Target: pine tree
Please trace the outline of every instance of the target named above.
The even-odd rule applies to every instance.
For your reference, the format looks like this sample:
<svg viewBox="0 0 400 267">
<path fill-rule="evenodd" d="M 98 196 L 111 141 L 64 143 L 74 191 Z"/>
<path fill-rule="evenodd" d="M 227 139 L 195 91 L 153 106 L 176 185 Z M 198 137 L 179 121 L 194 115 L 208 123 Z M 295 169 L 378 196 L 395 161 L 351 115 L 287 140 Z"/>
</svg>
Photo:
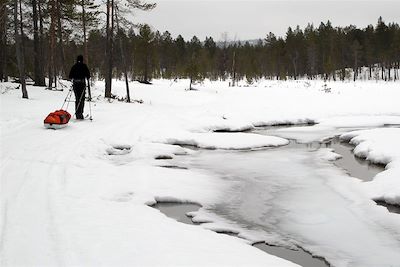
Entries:
<svg viewBox="0 0 400 267">
<path fill-rule="evenodd" d="M 95 27 L 98 23 L 99 19 L 98 20 L 98 16 L 100 13 L 98 10 L 99 6 L 94 3 L 94 0 L 75 0 L 79 2 L 75 3 L 80 7 L 81 11 L 77 14 L 81 19 L 82 30 L 83 36 L 82 35 L 83 45 L 83 54 L 86 64 L 89 64 L 89 55 L 87 39 L 88 34 L 88 30 Z"/>
<path fill-rule="evenodd" d="M 154 50 L 153 49 L 153 44 L 155 36 L 154 32 L 153 32 L 148 24 L 145 24 L 140 27 L 139 35 L 138 52 L 138 56 L 137 54 L 138 61 L 141 71 L 141 81 L 145 83 L 149 83 L 150 77 L 151 79 L 150 67 L 153 54 Z"/>
<path fill-rule="evenodd" d="M 381 76 L 382 80 L 386 79 L 385 72 L 386 56 L 388 49 L 389 44 L 387 27 L 385 23 L 382 18 L 383 17 L 379 17 L 378 22 L 375 29 L 377 45 L 377 56 L 381 66 Z"/>
<path fill-rule="evenodd" d="M 176 77 L 178 77 L 180 78 L 184 76 L 186 59 L 186 53 L 187 55 L 186 48 L 186 43 L 182 36 L 180 35 L 178 35 L 174 42 L 175 48 L 175 57 L 177 61 L 176 73 Z"/>
<path fill-rule="evenodd" d="M 177 71 L 176 70 L 176 59 L 174 56 L 174 45 L 173 40 L 171 34 L 167 31 L 161 35 L 160 45 L 159 43 L 158 51 L 160 63 L 159 65 L 160 67 L 162 77 L 166 78 L 168 79 L 172 77 L 172 73 Z"/>
<path fill-rule="evenodd" d="M 313 79 L 317 74 L 317 60 L 318 56 L 317 51 L 317 35 L 313 25 L 309 23 L 305 30 L 304 35 L 305 33 L 305 40 L 307 48 L 307 55 L 306 64 L 308 67 L 305 71 L 308 75 L 309 78 Z"/>
<path fill-rule="evenodd" d="M 156 7 L 156 4 L 148 3 L 141 0 L 128 0 L 122 1 L 107 0 L 106 5 L 107 12 L 106 13 L 106 47 L 105 56 L 106 60 L 105 89 L 105 97 L 109 98 L 112 96 L 111 92 L 112 80 L 113 58 L 113 42 L 114 30 L 115 12 L 114 14 L 115 8 L 115 4 L 121 5 L 124 4 L 131 12 L 134 10 L 141 10 L 146 11 L 151 10 Z M 122 17 L 119 18 L 122 20 Z"/>
<path fill-rule="evenodd" d="M 363 44 L 364 51 L 365 63 L 369 68 L 369 79 L 373 78 L 372 77 L 372 68 L 376 58 L 375 53 L 374 47 L 375 47 L 374 33 L 374 29 L 372 25 L 368 25 L 364 30 L 364 36 L 362 46 Z"/>
<path fill-rule="evenodd" d="M 189 90 L 193 90 L 192 86 L 193 82 L 198 81 L 196 80 L 201 80 L 200 69 L 199 60 L 200 56 L 200 52 L 202 48 L 202 45 L 199 39 L 195 36 L 194 36 L 188 44 L 188 52 L 189 58 L 187 59 L 186 68 L 186 74 L 190 81 Z"/>
</svg>

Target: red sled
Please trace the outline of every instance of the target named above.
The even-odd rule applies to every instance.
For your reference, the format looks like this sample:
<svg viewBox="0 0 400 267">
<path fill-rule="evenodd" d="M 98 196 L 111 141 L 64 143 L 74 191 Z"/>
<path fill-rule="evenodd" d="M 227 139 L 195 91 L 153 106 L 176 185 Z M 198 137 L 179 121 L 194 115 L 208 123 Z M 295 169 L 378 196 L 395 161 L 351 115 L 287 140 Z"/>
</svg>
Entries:
<svg viewBox="0 0 400 267">
<path fill-rule="evenodd" d="M 57 111 L 51 113 L 45 118 L 44 123 L 44 127 L 50 129 L 58 129 L 66 127 L 71 117 L 71 114 L 64 110 L 55 110 Z"/>
</svg>

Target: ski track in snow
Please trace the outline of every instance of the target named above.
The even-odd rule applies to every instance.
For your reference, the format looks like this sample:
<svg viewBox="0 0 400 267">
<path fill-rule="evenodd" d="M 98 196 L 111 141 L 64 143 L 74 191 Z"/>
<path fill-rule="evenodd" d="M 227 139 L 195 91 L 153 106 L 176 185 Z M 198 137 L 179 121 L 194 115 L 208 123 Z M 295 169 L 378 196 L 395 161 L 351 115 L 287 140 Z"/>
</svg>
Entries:
<svg viewBox="0 0 400 267">
<path fill-rule="evenodd" d="M 2 171 L 3 178 L 16 171 L 14 175 L 14 181 L 7 180 L 3 185 L 7 195 L 11 193 L 4 207 L 8 215 L 3 224 L 8 231 L 4 233 L 4 239 L 17 247 L 8 247 L 12 253 L 17 253 L 21 250 L 25 250 L 25 257 L 34 257 L 38 260 L 50 260 L 45 264 L 52 265 L 63 265 L 63 250 L 59 230 L 55 221 L 57 200 L 57 194 L 62 193 L 62 181 L 66 179 L 63 174 L 68 165 L 63 164 L 68 156 L 70 150 L 80 145 L 70 141 L 75 137 L 72 131 L 55 133 L 61 140 L 47 137 L 45 131 L 37 125 L 37 121 L 26 124 L 24 128 L 35 128 L 35 135 L 27 139 L 25 132 L 18 129 L 8 133 L 7 146 L 11 146 L 4 151 L 12 152 L 12 144 L 17 144 L 20 148 L 17 154 L 13 153 L 5 159 L 10 163 L 7 170 Z M 34 247 L 23 240 L 40 240 L 41 244 Z M 37 152 L 33 158 L 29 158 L 29 151 Z M 42 250 L 42 246 L 53 251 Z M 54 255 L 53 260 L 48 254 Z M 47 153 L 39 153 L 43 150 Z M 13 244 L 12 240 L 18 241 Z M 7 224 L 7 220 L 12 223 Z"/>
<path fill-rule="evenodd" d="M 397 85 L 368 83 L 353 86 L 340 83 L 331 84 L 333 94 L 321 93 L 322 83 L 315 82 L 304 87 L 302 83 L 272 83 L 254 88 L 228 88 L 222 83 L 207 84 L 198 92 L 184 92 L 185 83 L 172 84 L 166 81 L 156 81 L 154 86 L 133 85 L 136 97 L 144 99 L 144 104 L 107 103 L 100 100 L 92 106 L 94 121 L 73 122 L 65 129 L 55 131 L 42 128 L 43 118 L 61 103 L 66 92 L 53 92 L 29 86 L 30 100 L 20 99 L 20 91 L 13 90 L 1 95 L 1 179 L 0 262 L 2 266 L 47 266 L 82 265 L 86 266 L 159 265 L 211 265 L 296 266 L 291 263 L 251 248 L 244 240 L 216 234 L 198 227 L 183 226 L 146 206 L 158 199 L 171 199 L 213 205 L 227 201 L 227 196 L 220 192 L 228 192 L 232 187 L 224 181 L 206 173 L 197 173 L 189 170 L 175 170 L 156 167 L 160 162 L 153 159 L 159 154 L 174 155 L 177 151 L 176 146 L 161 144 L 168 137 L 179 137 L 182 143 L 189 141 L 203 147 L 217 148 L 218 142 L 209 131 L 221 129 L 234 131 L 252 128 L 257 125 L 293 122 L 317 121 L 328 127 L 339 127 L 344 115 L 348 119 L 345 126 L 377 126 L 387 123 L 400 123 L 398 105 L 392 102 L 399 97 Z M 225 147 L 236 149 L 267 146 L 269 141 L 265 138 L 254 139 L 242 132 L 237 139 L 224 138 Z M 307 233 L 313 229 L 295 229 L 294 225 L 282 225 L 279 234 L 268 238 L 277 243 L 287 233 L 298 238 L 294 243 L 310 242 Z M 276 183 L 276 188 L 271 188 L 271 197 L 263 196 L 264 202 L 272 201 L 280 208 L 286 217 L 283 203 L 292 200 L 274 194 L 274 190 L 285 192 L 292 185 Z M 115 145 L 132 145 L 130 153 L 123 155 L 107 155 L 106 150 Z M 341 266 L 351 266 L 351 257 L 345 256 L 341 259 L 334 259 L 338 254 L 332 253 L 331 258 Z M 399 226 L 397 219 L 387 219 L 382 227 L 397 234 L 393 227 Z M 330 180 L 326 186 L 339 191 L 339 200 L 347 190 Z M 203 227 L 235 228 L 221 220 Z M 255 217 L 272 227 L 268 212 L 261 216 L 254 210 Z M 310 250 L 330 254 L 318 243 L 324 240 L 316 240 Z M 123 92 L 122 82 L 115 82 L 115 94 Z M 327 137 L 322 129 L 316 136 L 304 136 L 311 139 Z M 272 140 L 270 145 L 285 145 L 281 138 Z M 101 93 L 102 83 L 93 88 L 93 95 Z M 383 194 L 367 188 L 368 197 Z M 240 187 L 241 180 L 232 179 L 233 184 Z M 388 239 L 381 241 L 395 244 L 394 248 L 399 244 Z M 363 101 L 355 101 L 360 94 L 364 94 Z M 242 193 L 251 200 L 251 193 Z M 358 213 L 360 221 L 364 220 L 362 213 Z M 387 86 L 386 95 L 380 90 Z M 284 139 L 289 133 L 280 133 Z M 201 221 L 201 211 L 196 218 Z M 391 194 L 400 194 L 394 190 Z"/>
</svg>

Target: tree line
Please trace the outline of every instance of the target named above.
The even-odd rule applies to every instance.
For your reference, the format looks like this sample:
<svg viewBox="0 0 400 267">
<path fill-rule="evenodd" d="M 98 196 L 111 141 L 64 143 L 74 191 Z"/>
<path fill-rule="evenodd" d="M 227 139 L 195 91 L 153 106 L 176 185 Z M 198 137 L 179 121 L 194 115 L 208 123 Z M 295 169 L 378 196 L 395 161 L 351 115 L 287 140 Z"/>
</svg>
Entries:
<svg viewBox="0 0 400 267">
<path fill-rule="evenodd" d="M 310 23 L 303 30 L 299 26 L 288 29 L 285 36 L 279 37 L 270 32 L 265 38 L 254 41 L 229 41 L 226 37 L 217 42 L 211 37 L 201 40 L 195 36 L 186 41 L 180 34 L 175 38 L 167 31 L 163 33 L 153 30 L 148 24 L 138 25 L 129 20 L 131 12 L 136 9 L 148 11 L 156 6 L 140 0 L 106 0 L 98 6 L 94 0 L 4 0 L 0 7 L 1 36 L 0 49 L 0 80 L 7 80 L 9 76 L 18 77 L 24 97 L 28 97 L 24 78 L 29 77 L 37 86 L 57 87 L 57 79 L 67 77 L 69 67 L 73 64 L 78 53 L 83 55 L 90 68 L 91 72 L 96 78 L 105 80 L 105 97 L 112 97 L 112 78 L 125 78 L 127 90 L 127 100 L 130 101 L 128 80 L 135 80 L 148 84 L 154 78 L 164 78 L 169 79 L 190 78 L 190 89 L 193 82 L 207 78 L 214 80 L 229 80 L 233 87 L 240 80 L 245 79 L 250 83 L 262 78 L 283 80 L 303 78 L 314 79 L 319 78 L 336 80 L 361 79 L 360 74 L 364 73 L 366 79 L 398 80 L 400 64 L 400 26 L 396 23 L 386 23 L 380 17 L 376 24 L 361 29 L 351 25 L 346 27 L 333 27 L 331 22 L 322 23 L 317 27 Z"/>
<path fill-rule="evenodd" d="M 26 78 L 32 80 L 36 86 L 45 86 L 49 89 L 57 89 L 57 79 L 68 77 L 69 67 L 73 64 L 78 53 L 83 54 L 86 63 L 91 63 L 91 58 L 102 58 L 101 76 L 96 67 L 92 69 L 94 74 L 105 78 L 105 97 L 111 97 L 111 84 L 115 59 L 114 54 L 117 49 L 115 35 L 123 29 L 138 27 L 126 18 L 135 10 L 152 10 L 156 4 L 147 3 L 141 0 L 104 0 L 98 5 L 95 0 L 2 0 L 0 4 L 0 81 L 7 81 L 10 76 L 17 77 L 21 87 L 23 98 L 28 98 L 28 93 L 26 89 Z M 93 36 L 100 30 L 102 35 L 101 43 L 89 43 L 89 38 L 93 42 Z"/>
</svg>

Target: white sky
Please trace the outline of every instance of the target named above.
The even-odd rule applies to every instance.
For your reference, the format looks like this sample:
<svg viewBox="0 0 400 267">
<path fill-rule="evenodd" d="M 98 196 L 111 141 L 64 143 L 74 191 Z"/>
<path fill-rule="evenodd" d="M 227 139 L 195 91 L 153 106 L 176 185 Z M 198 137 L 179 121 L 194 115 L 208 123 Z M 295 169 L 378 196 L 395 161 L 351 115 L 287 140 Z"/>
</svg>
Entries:
<svg viewBox="0 0 400 267">
<path fill-rule="evenodd" d="M 360 27 L 364 27 L 369 24 L 376 24 L 378 17 L 382 16 L 385 22 L 395 22 L 400 23 L 400 0 L 367 1 L 363 0 L 318 0 L 310 0 L 306 1 L 300 0 L 211 0 L 153 0 L 158 5 L 153 11 L 147 12 L 136 11 L 134 21 L 149 24 L 156 30 L 163 32 L 167 29 L 175 38 L 179 33 L 186 39 L 190 39 L 194 34 L 202 40 L 207 36 L 211 36 L 216 40 L 220 40 L 222 33 L 227 32 L 230 40 L 242 40 L 264 38 L 268 32 L 272 32 L 283 37 L 288 27 L 299 25 L 302 29 L 311 21 L 316 27 L 323 21 L 330 20 L 334 26 L 346 26 L 352 24 Z"/>
</svg>

